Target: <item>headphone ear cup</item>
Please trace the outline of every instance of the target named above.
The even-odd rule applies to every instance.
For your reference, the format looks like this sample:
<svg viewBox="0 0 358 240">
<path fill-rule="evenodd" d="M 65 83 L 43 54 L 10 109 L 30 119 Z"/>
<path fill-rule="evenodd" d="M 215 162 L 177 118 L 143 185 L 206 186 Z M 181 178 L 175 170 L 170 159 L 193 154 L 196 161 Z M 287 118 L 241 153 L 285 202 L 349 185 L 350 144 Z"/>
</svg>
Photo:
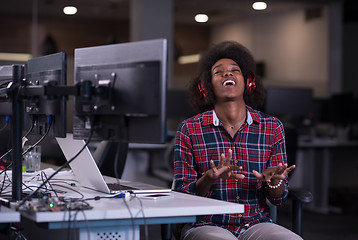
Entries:
<svg viewBox="0 0 358 240">
<path fill-rule="evenodd" d="M 198 88 L 200 93 L 200 97 L 201 99 L 205 99 L 206 97 L 205 89 L 203 85 L 204 84 L 202 84 L 200 79 L 198 79 Z"/>
<path fill-rule="evenodd" d="M 255 75 L 253 72 L 250 72 L 247 80 L 247 85 L 249 92 L 254 92 L 256 88 Z"/>
</svg>

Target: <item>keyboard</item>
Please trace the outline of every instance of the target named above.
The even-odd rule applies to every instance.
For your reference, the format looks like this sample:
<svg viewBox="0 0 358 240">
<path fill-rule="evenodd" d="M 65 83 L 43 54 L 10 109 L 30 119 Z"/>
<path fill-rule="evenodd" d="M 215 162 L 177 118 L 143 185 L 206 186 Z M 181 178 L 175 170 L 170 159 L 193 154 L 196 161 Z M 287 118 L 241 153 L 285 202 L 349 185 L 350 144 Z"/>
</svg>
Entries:
<svg viewBox="0 0 358 240">
<path fill-rule="evenodd" d="M 131 187 L 123 185 L 116 183 L 107 183 L 108 188 L 113 191 L 131 190 L 136 190 L 136 188 Z"/>
</svg>

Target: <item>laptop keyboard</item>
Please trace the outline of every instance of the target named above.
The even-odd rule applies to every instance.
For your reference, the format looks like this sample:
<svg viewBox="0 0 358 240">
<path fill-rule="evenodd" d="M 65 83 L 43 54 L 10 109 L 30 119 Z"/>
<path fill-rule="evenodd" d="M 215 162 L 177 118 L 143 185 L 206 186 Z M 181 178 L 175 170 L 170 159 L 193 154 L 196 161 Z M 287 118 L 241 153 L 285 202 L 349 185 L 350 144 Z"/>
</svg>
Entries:
<svg viewBox="0 0 358 240">
<path fill-rule="evenodd" d="M 129 190 L 136 190 L 136 188 L 131 187 L 123 185 L 116 183 L 107 183 L 108 186 L 110 190 L 114 191 Z"/>
</svg>

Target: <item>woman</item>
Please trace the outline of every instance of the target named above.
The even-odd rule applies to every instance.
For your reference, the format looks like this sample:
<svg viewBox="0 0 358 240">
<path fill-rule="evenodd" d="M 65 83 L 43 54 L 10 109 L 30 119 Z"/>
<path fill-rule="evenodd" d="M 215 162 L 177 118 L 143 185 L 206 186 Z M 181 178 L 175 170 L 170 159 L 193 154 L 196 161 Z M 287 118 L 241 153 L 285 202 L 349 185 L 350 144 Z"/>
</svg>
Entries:
<svg viewBox="0 0 358 240">
<path fill-rule="evenodd" d="M 182 122 L 177 131 L 174 152 L 175 189 L 187 193 L 243 204 L 245 208 L 245 212 L 241 214 L 231 214 L 204 216 L 198 216 L 195 223 L 185 225 L 180 235 L 184 240 L 199 239 L 303 239 L 289 230 L 273 223 L 269 215 L 266 199 L 277 205 L 281 205 L 287 198 L 288 192 L 287 175 L 295 166 L 287 167 L 283 124 L 278 119 L 253 109 L 262 103 L 264 98 L 264 91 L 260 81 L 254 74 L 255 62 L 249 51 L 243 46 L 235 42 L 227 41 L 213 46 L 203 54 L 199 62 L 199 70 L 198 77 L 193 80 L 190 89 L 192 103 L 201 113 Z"/>
</svg>

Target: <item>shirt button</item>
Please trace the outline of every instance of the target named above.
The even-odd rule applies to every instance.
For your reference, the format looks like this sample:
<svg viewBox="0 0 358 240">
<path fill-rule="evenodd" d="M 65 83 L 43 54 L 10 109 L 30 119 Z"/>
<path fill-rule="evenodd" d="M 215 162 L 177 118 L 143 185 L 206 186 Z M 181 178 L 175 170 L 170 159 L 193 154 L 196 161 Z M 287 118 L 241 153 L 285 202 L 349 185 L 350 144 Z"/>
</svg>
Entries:
<svg viewBox="0 0 358 240">
<path fill-rule="evenodd" d="M 235 160 L 235 163 L 238 163 L 238 160 Z"/>
<path fill-rule="evenodd" d="M 239 195 L 238 197 L 237 195 L 236 199 L 240 199 Z"/>
<path fill-rule="evenodd" d="M 237 215 L 241 218 L 242 216 L 242 214 Z"/>
</svg>

